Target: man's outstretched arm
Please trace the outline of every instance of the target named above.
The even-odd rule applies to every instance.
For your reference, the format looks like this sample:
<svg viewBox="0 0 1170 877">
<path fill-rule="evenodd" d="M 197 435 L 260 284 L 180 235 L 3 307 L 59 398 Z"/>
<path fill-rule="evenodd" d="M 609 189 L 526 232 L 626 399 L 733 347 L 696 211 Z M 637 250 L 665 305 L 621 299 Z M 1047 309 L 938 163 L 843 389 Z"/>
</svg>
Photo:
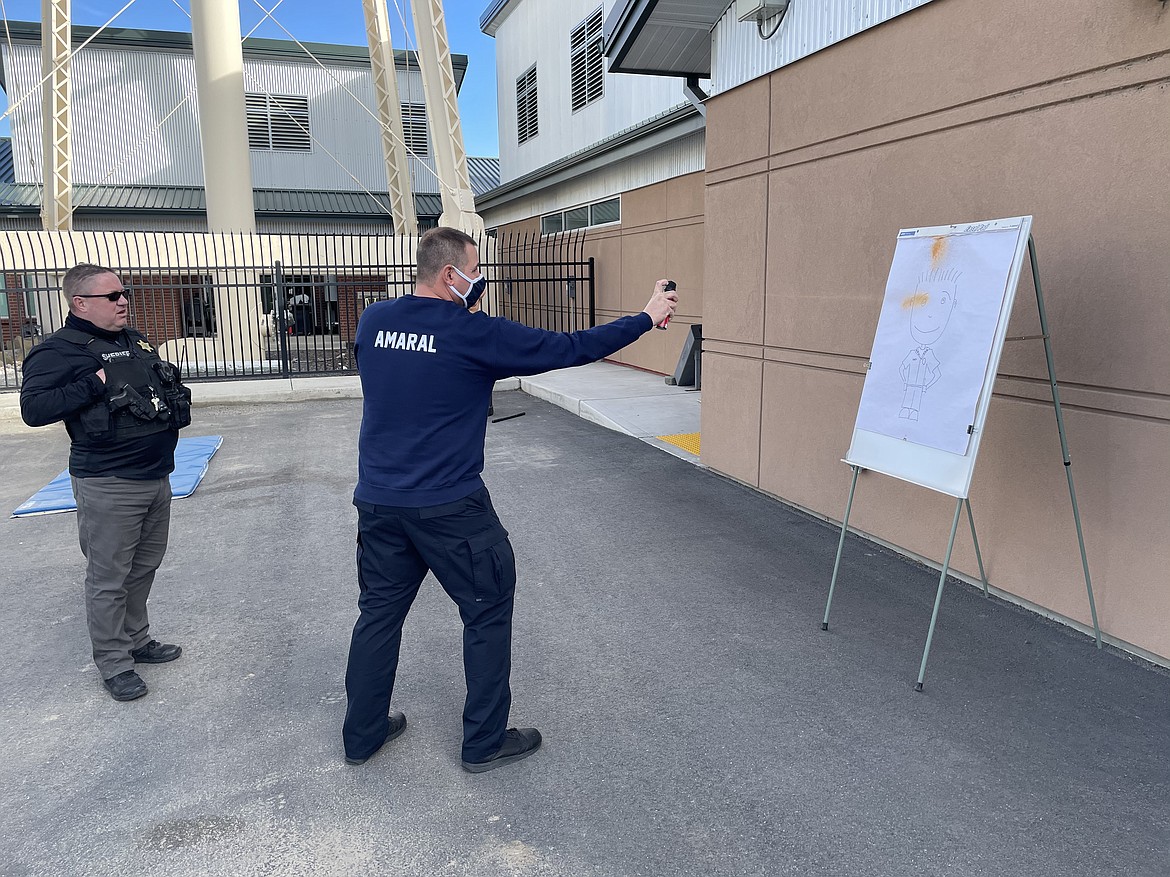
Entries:
<svg viewBox="0 0 1170 877">
<path fill-rule="evenodd" d="M 499 321 L 495 339 L 495 349 L 489 353 L 496 378 L 538 374 L 546 371 L 591 363 L 610 355 L 627 346 L 653 327 L 674 314 L 678 300 L 677 292 L 664 290 L 668 280 L 662 279 L 656 283 L 654 292 L 642 313 L 624 317 L 600 326 L 571 333 L 554 332 L 528 327 L 509 321 Z"/>
</svg>

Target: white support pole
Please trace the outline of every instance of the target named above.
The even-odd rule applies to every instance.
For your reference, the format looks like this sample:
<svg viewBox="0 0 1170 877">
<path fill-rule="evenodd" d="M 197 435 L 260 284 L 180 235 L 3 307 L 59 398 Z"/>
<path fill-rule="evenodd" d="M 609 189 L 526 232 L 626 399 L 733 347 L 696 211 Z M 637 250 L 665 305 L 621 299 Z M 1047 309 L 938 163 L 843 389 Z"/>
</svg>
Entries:
<svg viewBox="0 0 1170 877">
<path fill-rule="evenodd" d="M 396 68 L 385 0 L 363 0 L 363 4 L 377 111 L 381 126 L 381 140 L 395 233 L 412 236 L 417 235 L 418 229 L 405 143 Z"/>
<path fill-rule="evenodd" d="M 191 14 L 208 225 L 210 232 L 236 231 L 250 233 L 256 231 L 243 79 L 243 67 L 239 10 L 236 0 L 191 0 Z"/>
<path fill-rule="evenodd" d="M 414 0 L 411 5 L 415 24 L 417 48 L 427 108 L 427 116 L 432 138 L 443 206 L 439 225 L 459 228 L 473 236 L 483 237 L 484 221 L 475 211 L 474 198 L 471 190 L 457 101 L 457 93 L 451 62 L 442 0 Z"/>
<path fill-rule="evenodd" d="M 41 209 L 42 225 L 45 230 L 71 231 L 72 227 L 71 121 L 70 109 L 71 35 L 70 0 L 42 0 L 42 75 L 47 76 L 42 93 L 43 175 L 44 184 Z"/>
</svg>

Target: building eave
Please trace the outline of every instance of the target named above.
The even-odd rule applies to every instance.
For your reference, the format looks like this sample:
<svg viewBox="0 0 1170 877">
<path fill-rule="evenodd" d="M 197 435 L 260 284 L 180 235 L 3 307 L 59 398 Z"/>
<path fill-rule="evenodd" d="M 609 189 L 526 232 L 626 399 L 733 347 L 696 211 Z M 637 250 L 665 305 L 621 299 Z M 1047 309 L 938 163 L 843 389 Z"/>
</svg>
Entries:
<svg viewBox="0 0 1170 877">
<path fill-rule="evenodd" d="M 518 0 L 492 0 L 481 15 L 479 22 L 480 30 L 486 35 L 494 37 L 499 26 L 515 6 Z"/>
<path fill-rule="evenodd" d="M 730 4 L 729 0 L 620 0 L 606 18 L 603 40 L 603 53 L 608 60 L 608 72 L 615 73 L 706 78 L 711 76 L 711 31 Z"/>
</svg>

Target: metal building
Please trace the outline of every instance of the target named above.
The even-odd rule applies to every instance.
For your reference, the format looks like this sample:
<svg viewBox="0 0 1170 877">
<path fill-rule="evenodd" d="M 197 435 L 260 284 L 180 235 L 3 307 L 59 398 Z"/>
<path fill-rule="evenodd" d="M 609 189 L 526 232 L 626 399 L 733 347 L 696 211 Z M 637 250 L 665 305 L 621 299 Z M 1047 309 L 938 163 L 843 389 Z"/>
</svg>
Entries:
<svg viewBox="0 0 1170 877">
<path fill-rule="evenodd" d="M 73 58 L 73 156 L 75 228 L 206 230 L 206 222 L 191 34 L 107 28 Z M 319 65 L 293 41 L 248 38 L 243 46 L 249 141 L 258 231 L 387 231 L 392 224 L 384 165 L 367 48 L 306 43 Z M 0 83 L 13 106 L 11 142 L 0 147 L 0 227 L 37 228 L 41 180 L 40 24 L 10 21 L 11 46 L 0 46 Z M 422 228 L 434 225 L 442 211 L 418 63 L 413 53 L 397 51 L 395 59 L 416 212 Z M 473 193 L 485 192 L 499 181 L 497 158 L 469 158 Z M 457 87 L 467 72 L 467 57 L 451 56 Z M 74 27 L 74 43 L 78 45 L 94 33 L 94 28 Z"/>
</svg>

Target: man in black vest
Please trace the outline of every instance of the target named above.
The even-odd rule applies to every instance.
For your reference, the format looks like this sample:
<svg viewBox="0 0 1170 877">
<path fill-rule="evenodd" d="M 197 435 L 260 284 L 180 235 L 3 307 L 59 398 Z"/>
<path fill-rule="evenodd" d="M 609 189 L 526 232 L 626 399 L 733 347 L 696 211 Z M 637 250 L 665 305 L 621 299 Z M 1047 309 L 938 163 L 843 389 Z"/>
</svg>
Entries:
<svg viewBox="0 0 1170 877">
<path fill-rule="evenodd" d="M 182 648 L 150 639 L 146 600 L 167 546 L 171 498 L 170 479 L 179 430 L 190 422 L 190 391 L 180 383 L 176 368 L 161 359 L 142 333 L 127 327 L 129 292 L 115 272 L 95 264 L 78 264 L 64 275 L 62 290 L 70 308 L 64 326 L 30 351 L 24 363 L 20 402 L 23 420 L 32 427 L 63 421 L 71 440 L 69 467 L 77 508 L 80 546 L 87 560 L 85 600 L 94 661 L 112 698 L 122 702 L 145 696 L 148 688 L 134 669 L 136 663 L 166 663 L 179 657 Z"/>
</svg>

